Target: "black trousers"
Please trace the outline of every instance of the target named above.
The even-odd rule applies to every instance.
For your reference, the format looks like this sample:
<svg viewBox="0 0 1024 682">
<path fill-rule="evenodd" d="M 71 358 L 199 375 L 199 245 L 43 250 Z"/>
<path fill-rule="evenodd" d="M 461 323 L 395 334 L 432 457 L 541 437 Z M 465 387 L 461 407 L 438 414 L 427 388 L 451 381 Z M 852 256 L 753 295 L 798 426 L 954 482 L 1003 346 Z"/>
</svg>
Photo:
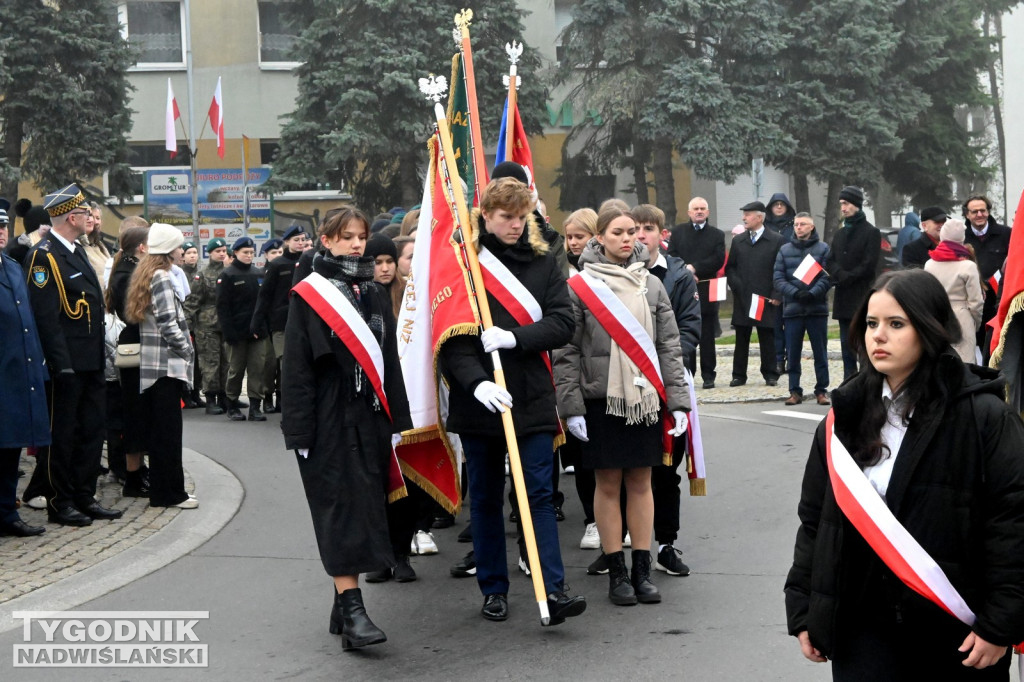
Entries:
<svg viewBox="0 0 1024 682">
<path fill-rule="evenodd" d="M 150 505 L 156 507 L 173 506 L 186 500 L 188 496 L 184 486 L 184 475 L 182 463 L 182 436 L 183 422 L 180 402 L 184 381 L 163 376 L 142 393 L 140 406 L 147 432 L 146 444 L 149 457 L 150 479 Z"/>
<path fill-rule="evenodd" d="M 769 325 L 757 326 L 760 352 L 760 371 L 766 381 L 777 381 L 779 377 L 775 353 L 774 327 Z M 747 381 L 747 375 L 749 348 L 753 326 L 745 325 L 735 325 L 736 338 L 734 352 L 733 379 Z"/>
<path fill-rule="evenodd" d="M 717 359 L 715 342 L 718 332 L 719 302 L 710 302 L 702 300 L 700 304 L 701 320 L 701 333 L 699 341 L 700 365 L 700 374 L 703 382 L 714 382 L 716 377 Z M 695 368 L 690 366 L 691 374 L 696 374 Z"/>
<path fill-rule="evenodd" d="M 672 466 L 662 465 L 652 467 L 652 485 L 654 508 L 654 528 L 655 538 L 658 544 L 673 544 L 677 538 L 680 525 L 680 485 L 682 478 L 678 473 L 679 466 L 685 459 L 687 439 L 685 435 L 674 439 Z"/>
<path fill-rule="evenodd" d="M 51 426 L 52 442 L 49 447 L 39 448 L 36 458 L 36 468 L 24 494 L 26 500 L 41 495 L 47 497 L 50 511 L 71 505 L 82 507 L 94 502 L 105 434 L 106 388 L 103 370 L 62 374 L 46 385 L 48 404 L 51 411 Z"/>
</svg>

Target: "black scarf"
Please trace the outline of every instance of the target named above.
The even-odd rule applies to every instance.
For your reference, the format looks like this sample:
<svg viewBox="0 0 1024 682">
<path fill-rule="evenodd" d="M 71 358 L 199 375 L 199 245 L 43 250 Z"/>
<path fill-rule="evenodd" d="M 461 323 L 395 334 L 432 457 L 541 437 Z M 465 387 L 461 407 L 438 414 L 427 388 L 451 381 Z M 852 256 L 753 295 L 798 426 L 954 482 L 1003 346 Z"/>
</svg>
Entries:
<svg viewBox="0 0 1024 682">
<path fill-rule="evenodd" d="M 327 278 L 353 305 L 367 324 L 379 346 L 383 349 L 384 343 L 384 312 L 381 306 L 382 297 L 377 290 L 378 285 L 373 282 L 374 258 L 355 256 L 334 256 L 327 252 L 315 254 L 313 261 L 313 271 Z M 375 409 L 380 409 L 379 401 L 370 383 L 364 379 L 363 372 L 357 362 L 353 387 L 354 395 L 363 395 L 366 399 L 371 401 Z"/>
</svg>

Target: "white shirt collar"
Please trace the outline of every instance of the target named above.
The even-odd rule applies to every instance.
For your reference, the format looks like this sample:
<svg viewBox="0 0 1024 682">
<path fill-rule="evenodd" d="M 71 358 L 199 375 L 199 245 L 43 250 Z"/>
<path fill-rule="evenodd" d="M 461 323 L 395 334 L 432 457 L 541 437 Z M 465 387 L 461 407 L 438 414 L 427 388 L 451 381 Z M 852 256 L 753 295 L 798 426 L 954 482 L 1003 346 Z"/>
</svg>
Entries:
<svg viewBox="0 0 1024 682">
<path fill-rule="evenodd" d="M 667 261 L 664 254 L 659 252 L 659 254 L 655 262 L 650 268 L 661 266 L 667 270 Z"/>
<path fill-rule="evenodd" d="M 984 236 L 987 232 L 989 225 L 990 224 L 986 223 L 985 227 L 980 231 L 974 228 L 973 224 L 971 224 L 971 229 L 974 234 L 979 237 Z"/>
<path fill-rule="evenodd" d="M 764 232 L 765 228 L 763 224 L 760 228 L 752 233 L 754 236 L 754 241 L 755 241 L 759 240 Z"/>
<path fill-rule="evenodd" d="M 76 242 L 67 240 L 56 231 L 51 229 L 50 234 L 54 236 L 58 240 L 74 254 L 76 247 Z"/>
</svg>

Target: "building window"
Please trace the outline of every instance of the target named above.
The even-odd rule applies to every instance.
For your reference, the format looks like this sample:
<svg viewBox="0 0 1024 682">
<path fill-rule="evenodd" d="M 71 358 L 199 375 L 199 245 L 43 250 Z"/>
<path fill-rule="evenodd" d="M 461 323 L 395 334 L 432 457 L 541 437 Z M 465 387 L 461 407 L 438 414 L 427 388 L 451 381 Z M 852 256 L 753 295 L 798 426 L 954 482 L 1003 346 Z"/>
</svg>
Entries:
<svg viewBox="0 0 1024 682">
<path fill-rule="evenodd" d="M 298 37 L 297 32 L 285 17 L 285 9 L 283 5 L 292 0 L 258 0 L 258 9 L 260 64 L 262 68 L 292 69 L 299 64 L 293 54 L 293 49 Z"/>
<path fill-rule="evenodd" d="M 185 66 L 184 28 L 184 10 L 182 0 L 151 0 L 141 1 L 134 0 L 118 5 L 118 18 L 122 28 L 122 35 L 138 53 L 136 67 L 142 69 L 181 68 Z"/>
</svg>

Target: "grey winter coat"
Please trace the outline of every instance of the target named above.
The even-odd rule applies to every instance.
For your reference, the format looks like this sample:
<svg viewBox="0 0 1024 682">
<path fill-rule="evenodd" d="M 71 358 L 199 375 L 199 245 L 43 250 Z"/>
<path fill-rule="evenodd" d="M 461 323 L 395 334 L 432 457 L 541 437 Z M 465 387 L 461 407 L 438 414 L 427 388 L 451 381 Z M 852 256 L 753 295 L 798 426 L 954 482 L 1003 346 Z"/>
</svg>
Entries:
<svg viewBox="0 0 1024 682">
<path fill-rule="evenodd" d="M 559 416 L 564 418 L 585 415 L 584 399 L 605 399 L 607 388 L 611 338 L 570 287 L 569 293 L 573 308 L 575 330 L 572 340 L 565 346 L 555 351 L 553 367 Z M 664 286 L 656 276 L 647 277 L 646 298 L 651 311 L 655 329 L 655 344 L 668 399 L 668 409 L 689 411 L 691 407 L 683 367 L 679 333 L 672 305 Z M 588 243 L 580 257 L 579 263 L 582 269 L 588 263 L 610 262 L 604 257 L 603 249 L 595 238 Z M 638 242 L 625 266 L 638 262 L 648 262 L 647 248 Z"/>
</svg>

